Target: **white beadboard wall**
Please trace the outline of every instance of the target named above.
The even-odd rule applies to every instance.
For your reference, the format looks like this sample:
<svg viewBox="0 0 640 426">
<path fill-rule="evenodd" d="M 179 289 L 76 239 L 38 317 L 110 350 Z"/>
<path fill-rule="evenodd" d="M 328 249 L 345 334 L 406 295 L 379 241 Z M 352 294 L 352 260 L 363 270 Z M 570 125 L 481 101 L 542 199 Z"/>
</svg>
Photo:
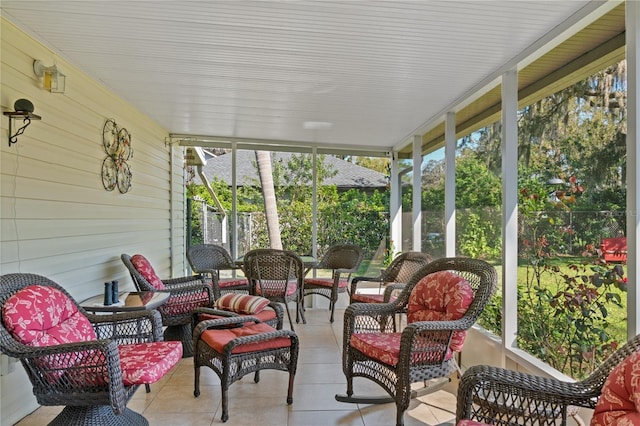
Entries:
<svg viewBox="0 0 640 426">
<path fill-rule="evenodd" d="M 0 141 L 0 273 L 29 272 L 47 276 L 65 287 L 76 299 L 81 300 L 102 291 L 103 281 L 118 279 L 122 289 L 133 289 L 133 284 L 120 259 L 120 253 L 142 253 L 149 258 L 159 275 L 164 277 L 184 275 L 185 264 L 183 148 L 165 146 L 166 130 L 94 80 L 1 17 L 1 111 L 12 111 L 15 100 L 25 97 L 34 103 L 36 114 L 42 116 L 42 121 L 33 121 L 15 145 L 8 147 L 8 117 L 1 116 Z M 116 189 L 110 193 L 103 188 L 100 173 L 102 162 L 106 155 L 102 145 L 102 128 L 106 118 L 113 118 L 120 127 L 126 127 L 132 135 L 133 157 L 128 161 L 133 175 L 131 191 L 123 195 Z M 0 395 L 0 425 L 12 424 L 37 407 L 22 367 L 3 356 Z M 33 59 L 41 59 L 47 66 L 55 63 L 67 77 L 66 94 L 53 94 L 43 90 L 32 69 Z"/>
</svg>

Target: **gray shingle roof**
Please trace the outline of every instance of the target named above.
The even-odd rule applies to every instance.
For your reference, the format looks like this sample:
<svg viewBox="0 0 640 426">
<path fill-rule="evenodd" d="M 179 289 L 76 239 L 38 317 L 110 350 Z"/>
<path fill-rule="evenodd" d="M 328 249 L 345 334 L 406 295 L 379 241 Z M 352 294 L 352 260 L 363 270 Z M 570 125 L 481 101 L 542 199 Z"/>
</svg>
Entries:
<svg viewBox="0 0 640 426">
<path fill-rule="evenodd" d="M 336 175 L 325 180 L 324 184 L 330 185 L 334 184 L 339 188 L 362 188 L 373 189 L 386 187 L 388 181 L 386 176 L 379 172 L 365 168 L 329 155 L 324 155 L 325 165 L 337 171 Z M 254 151 L 238 150 L 237 155 L 236 167 L 237 171 L 237 186 L 253 185 L 258 178 Z M 232 156 L 230 153 L 214 157 L 207 157 L 207 164 L 203 167 L 203 171 L 208 180 L 212 181 L 214 176 L 231 184 L 231 160 Z M 293 153 L 282 152 L 272 152 L 272 162 L 280 160 L 287 161 Z M 202 184 L 200 179 L 196 174 L 195 183 Z"/>
</svg>

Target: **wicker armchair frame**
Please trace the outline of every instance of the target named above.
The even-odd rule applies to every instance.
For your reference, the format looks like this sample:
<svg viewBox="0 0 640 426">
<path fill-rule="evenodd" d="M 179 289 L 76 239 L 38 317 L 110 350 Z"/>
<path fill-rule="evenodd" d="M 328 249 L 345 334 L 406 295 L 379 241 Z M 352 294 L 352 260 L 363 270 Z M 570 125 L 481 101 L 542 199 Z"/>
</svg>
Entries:
<svg viewBox="0 0 640 426">
<path fill-rule="evenodd" d="M 316 284 L 311 280 L 305 277 L 304 284 L 304 296 L 316 294 L 329 299 L 330 318 L 330 322 L 333 323 L 334 319 L 335 306 L 338 300 L 339 294 L 348 292 L 348 287 L 340 287 L 339 284 L 341 280 L 349 281 L 352 274 L 357 271 L 364 257 L 364 251 L 359 246 L 351 244 L 337 244 L 329 247 L 321 260 L 313 269 L 318 270 L 331 270 L 331 278 L 327 280 L 333 283 L 331 287 Z"/>
<path fill-rule="evenodd" d="M 298 336 L 291 330 L 277 330 L 272 332 L 240 337 L 231 340 L 224 348 L 222 353 L 216 351 L 199 338 L 206 330 L 239 325 L 252 321 L 256 323 L 260 322 L 257 318 L 250 316 L 238 316 L 220 319 L 202 321 L 195 326 L 194 333 L 194 396 L 198 397 L 200 393 L 200 368 L 204 366 L 211 368 L 220 378 L 222 394 L 222 421 L 226 422 L 229 417 L 228 412 L 229 386 L 249 373 L 256 373 L 253 380 L 258 383 L 260 370 L 269 369 L 284 371 L 289 373 L 287 396 L 287 404 L 293 404 L 293 388 L 297 365 L 299 346 Z M 271 340 L 280 337 L 290 338 L 290 346 L 281 348 L 241 353 L 231 353 L 237 346 Z"/>
<path fill-rule="evenodd" d="M 301 259 L 297 254 L 290 251 L 275 249 L 255 249 L 246 253 L 244 257 L 244 268 L 245 274 L 249 281 L 251 289 L 250 293 L 260 295 L 272 301 L 284 304 L 291 329 L 295 330 L 288 304 L 292 302 L 296 302 L 296 323 L 300 323 L 300 318 L 306 324 L 302 304 L 304 265 Z M 293 283 L 296 285 L 296 291 L 292 294 L 288 295 L 285 289 Z M 260 293 L 256 290 L 260 288 Z"/>
<path fill-rule="evenodd" d="M 367 276 L 362 276 L 354 277 L 351 282 L 350 294 L 351 296 L 350 302 L 354 304 L 353 295 L 357 293 L 358 283 L 365 281 L 368 282 L 375 282 L 379 283 L 380 287 L 385 286 L 383 303 L 388 303 L 392 295 L 403 289 L 405 284 L 409 282 L 413 276 L 419 269 L 434 260 L 430 254 L 421 252 L 409 251 L 398 254 L 392 261 L 389 266 L 381 271 L 381 274 L 375 277 Z"/>
<path fill-rule="evenodd" d="M 236 293 L 249 293 L 249 284 L 247 279 L 243 278 L 238 279 L 236 284 L 223 287 L 220 286 L 220 270 L 243 271 L 233 260 L 231 256 L 223 246 L 212 244 L 202 244 L 189 247 L 187 251 L 187 258 L 193 271 L 206 277 L 211 279 L 214 299 L 218 299 L 223 294 L 231 292 Z"/>
<path fill-rule="evenodd" d="M 512 426 L 525 424 L 548 425 L 566 425 L 568 418 L 574 414 L 577 407 L 594 408 L 607 378 L 613 369 L 630 355 L 640 350 L 640 335 L 637 335 L 616 351 L 588 377 L 581 381 L 569 382 L 491 366 L 479 365 L 469 368 L 463 375 L 458 389 L 456 417 L 458 421 L 467 419 L 495 425 Z"/>
<path fill-rule="evenodd" d="M 162 323 L 160 313 L 155 310 L 145 310 L 117 313 L 110 315 L 94 315 L 84 310 L 65 289 L 53 281 L 40 275 L 24 273 L 14 273 L 0 276 L 0 306 L 4 305 L 8 298 L 20 290 L 30 285 L 35 285 L 55 288 L 67 296 L 76 306 L 79 312 L 85 316 L 92 324 L 99 340 L 40 347 L 26 346 L 15 340 L 5 328 L 4 323 L 0 324 L 0 349 L 2 353 L 20 360 L 33 386 L 33 392 L 39 404 L 45 406 L 66 406 L 50 424 L 55 426 L 82 425 L 148 425 L 148 421 L 142 415 L 131 410 L 126 405 L 140 385 L 124 386 L 117 345 L 122 344 L 162 341 Z M 109 377 L 109 381 L 87 381 L 83 383 L 66 380 L 47 380 L 58 375 L 60 370 L 53 367 L 47 362 L 42 362 L 43 358 L 57 357 L 64 366 L 64 359 L 77 357 L 91 352 L 96 354 L 92 362 L 84 366 L 74 365 L 78 376 L 92 377 L 98 372 L 106 371 Z"/>
<path fill-rule="evenodd" d="M 210 307 L 214 299 L 211 287 L 205 283 L 201 275 L 194 275 L 176 278 L 161 279 L 166 291 L 170 293 L 169 300 L 158 308 L 162 318 L 162 322 L 165 327 L 164 336 L 165 340 L 181 341 L 183 346 L 183 357 L 189 357 L 193 355 L 191 319 L 192 311 L 197 307 Z M 135 267 L 131 261 L 131 256 L 122 253 L 121 259 L 130 274 L 135 286 L 138 291 L 158 291 Z"/>
<path fill-rule="evenodd" d="M 346 309 L 344 317 L 343 346 L 343 371 L 347 380 L 347 395 L 336 395 L 337 401 L 357 403 L 379 403 L 390 402 L 388 397 L 362 397 L 354 396 L 353 381 L 354 377 L 363 377 L 375 382 L 383 388 L 395 403 L 397 411 L 396 420 L 397 425 L 403 425 L 403 417 L 412 397 L 411 384 L 439 378 L 447 378 L 454 372 L 459 370 L 455 355 L 447 358 L 450 339 L 455 331 L 466 330 L 473 326 L 496 289 L 497 275 L 494 267 L 481 260 L 458 257 L 438 259 L 421 267 L 408 282 L 396 299 L 388 303 L 353 303 Z M 402 332 L 397 365 L 387 364 L 372 358 L 351 346 L 350 340 L 353 333 L 393 333 L 395 323 L 393 319 L 395 314 L 405 312 L 411 291 L 423 277 L 439 271 L 452 271 L 464 277 L 469 283 L 475 295 L 473 301 L 462 318 L 451 321 L 427 321 L 410 323 Z"/>
</svg>

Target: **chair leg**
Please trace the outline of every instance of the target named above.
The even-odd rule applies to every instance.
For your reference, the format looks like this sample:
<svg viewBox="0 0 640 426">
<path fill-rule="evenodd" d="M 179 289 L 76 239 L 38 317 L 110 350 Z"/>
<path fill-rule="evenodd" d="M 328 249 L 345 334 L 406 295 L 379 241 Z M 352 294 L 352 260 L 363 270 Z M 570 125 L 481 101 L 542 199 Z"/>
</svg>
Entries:
<svg viewBox="0 0 640 426">
<path fill-rule="evenodd" d="M 194 396 L 197 397 L 200 395 L 199 383 L 200 375 L 200 368 L 201 367 L 198 366 L 194 367 Z"/>
<path fill-rule="evenodd" d="M 287 314 L 289 321 L 291 329 L 291 331 L 295 331 L 294 328 L 292 319 L 288 305 L 289 304 L 285 302 L 284 304 L 286 309 Z"/>
<path fill-rule="evenodd" d="M 148 421 L 140 414 L 135 412 L 128 408 L 120 415 L 115 415 L 111 406 L 81 406 L 77 407 L 67 406 L 57 415 L 49 425 L 53 426 L 88 425 L 103 424 L 117 426 L 131 426 L 136 425 L 145 426 L 149 425 Z"/>
<path fill-rule="evenodd" d="M 293 401 L 293 390 L 295 374 L 291 371 L 289 373 L 289 381 L 287 395 L 287 405 L 291 405 Z"/>
</svg>

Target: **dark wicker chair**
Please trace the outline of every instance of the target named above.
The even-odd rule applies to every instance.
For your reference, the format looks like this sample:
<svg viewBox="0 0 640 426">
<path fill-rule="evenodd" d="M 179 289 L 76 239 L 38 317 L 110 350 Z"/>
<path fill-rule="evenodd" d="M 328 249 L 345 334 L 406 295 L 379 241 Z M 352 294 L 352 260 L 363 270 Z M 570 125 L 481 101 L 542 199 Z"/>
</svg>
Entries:
<svg viewBox="0 0 640 426">
<path fill-rule="evenodd" d="M 161 315 L 163 324 L 166 328 L 164 334 L 165 340 L 180 340 L 183 345 L 183 357 L 192 356 L 193 350 L 192 330 L 191 325 L 193 310 L 198 307 L 210 307 L 213 301 L 212 288 L 204 282 L 202 276 L 198 275 L 167 279 L 161 279 L 155 276 L 155 272 L 139 270 L 132 261 L 132 257 L 126 254 L 121 254 L 121 260 L 127 268 L 138 291 L 166 291 L 170 293 L 170 299 L 158 309 Z M 155 278 L 160 281 L 163 289 L 159 290 L 157 284 L 150 281 Z"/>
<path fill-rule="evenodd" d="M 533 424 L 542 426 L 559 424 L 566 425 L 569 416 L 576 411 L 575 407 L 595 408 L 606 380 L 613 369 L 628 357 L 640 350 L 640 335 L 637 335 L 614 353 L 587 378 L 576 382 L 567 382 L 559 380 L 491 366 L 480 365 L 469 368 L 463 375 L 458 389 L 457 400 L 457 421 L 472 420 L 493 425 L 513 426 L 525 424 Z"/>
<path fill-rule="evenodd" d="M 180 360 L 182 349 L 176 342 L 162 342 L 162 325 L 160 315 L 156 310 L 144 310 L 105 315 L 96 315 L 86 312 L 62 287 L 45 277 L 33 274 L 15 273 L 0 276 L 0 304 L 3 313 L 0 328 L 0 350 L 5 354 L 20 360 L 33 386 L 33 392 L 39 404 L 45 406 L 66 406 L 49 425 L 148 425 L 147 419 L 125 406 L 139 386 L 157 380 L 143 379 L 139 369 L 133 375 L 120 365 L 131 367 L 130 361 L 146 355 L 148 362 L 141 370 L 158 368 L 164 374 Z M 30 316 L 29 331 L 18 332 L 19 340 L 14 336 L 19 328 L 10 315 L 19 309 L 30 311 L 18 313 Z M 14 305 L 15 298 L 32 299 L 34 303 Z M 53 312 L 46 322 L 39 324 L 38 319 L 46 316 L 45 312 Z M 154 353 L 163 360 L 152 359 Z"/>
<path fill-rule="evenodd" d="M 228 421 L 228 392 L 230 385 L 247 374 L 255 372 L 254 381 L 259 382 L 259 370 L 270 369 L 288 371 L 289 377 L 286 404 L 293 403 L 293 388 L 299 349 L 299 342 L 295 332 L 288 330 L 276 330 L 252 316 L 236 316 L 226 318 L 205 320 L 198 323 L 194 330 L 194 394 L 197 398 L 200 394 L 199 380 L 200 376 L 200 367 L 205 366 L 210 368 L 220 377 L 222 392 L 222 422 Z M 242 332 L 234 335 L 232 331 L 240 327 Z M 268 389 L 269 395 L 273 394 L 273 389 Z"/>
<path fill-rule="evenodd" d="M 193 272 L 200 274 L 211 280 L 214 298 L 218 299 L 222 294 L 231 292 L 236 293 L 249 293 L 249 285 L 248 280 L 244 277 L 240 277 L 222 278 L 220 272 L 224 270 L 231 271 L 240 271 L 242 270 L 233 260 L 231 256 L 223 246 L 211 244 L 202 244 L 191 246 L 187 251 L 187 258 L 192 268 Z"/>
<path fill-rule="evenodd" d="M 350 298 L 350 302 L 377 303 L 386 303 L 390 301 L 393 295 L 404 287 L 404 286 L 420 268 L 433 260 L 432 256 L 426 253 L 409 251 L 411 252 L 402 252 L 395 257 L 388 267 L 382 270 L 380 275 L 374 277 L 362 276 L 354 277 L 351 282 Z M 365 282 L 370 283 L 377 283 L 379 290 L 377 294 L 358 293 L 358 285 L 362 286 Z M 379 293 L 384 288 L 383 294 Z"/>
<path fill-rule="evenodd" d="M 335 305 L 338 300 L 339 293 L 345 293 L 348 291 L 349 281 L 352 273 L 356 272 L 361 263 L 364 256 L 364 252 L 359 246 L 350 244 L 331 245 L 321 260 L 314 268 L 316 270 L 331 270 L 331 278 L 309 277 L 304 279 L 304 296 L 316 294 L 324 297 L 329 300 L 330 318 L 330 322 L 334 323 L 334 317 Z"/>
<path fill-rule="evenodd" d="M 302 306 L 302 292 L 304 268 L 301 258 L 296 254 L 290 251 L 274 249 L 255 249 L 246 253 L 244 257 L 244 268 L 245 274 L 249 280 L 252 294 L 260 295 L 270 300 L 284 304 L 292 331 L 294 328 L 288 304 L 292 302 L 296 302 L 296 322 L 302 321 L 306 323 Z"/>
<path fill-rule="evenodd" d="M 345 310 L 343 338 L 343 371 L 347 380 L 347 395 L 335 395 L 338 401 L 356 403 L 370 403 L 395 402 L 397 410 L 396 425 L 403 425 L 403 416 L 412 398 L 411 384 L 434 379 L 449 378 L 454 371 L 459 371 L 452 342 L 460 332 L 468 329 L 474 324 L 495 290 L 497 278 L 495 269 L 484 261 L 465 258 L 441 258 L 427 264 L 416 272 L 395 300 L 389 303 L 353 303 Z M 394 322 L 392 318 L 399 312 L 405 312 L 413 289 L 419 284 L 430 281 L 429 275 L 442 271 L 451 271 L 458 280 L 467 280 L 467 291 L 470 304 L 458 320 L 418 321 L 409 323 L 401 333 L 394 333 Z M 354 396 L 353 381 L 354 377 L 364 377 L 377 383 L 391 396 L 382 398 Z M 370 340 L 375 354 L 369 355 L 354 346 L 354 342 Z M 376 342 L 381 343 L 376 350 Z"/>
</svg>

